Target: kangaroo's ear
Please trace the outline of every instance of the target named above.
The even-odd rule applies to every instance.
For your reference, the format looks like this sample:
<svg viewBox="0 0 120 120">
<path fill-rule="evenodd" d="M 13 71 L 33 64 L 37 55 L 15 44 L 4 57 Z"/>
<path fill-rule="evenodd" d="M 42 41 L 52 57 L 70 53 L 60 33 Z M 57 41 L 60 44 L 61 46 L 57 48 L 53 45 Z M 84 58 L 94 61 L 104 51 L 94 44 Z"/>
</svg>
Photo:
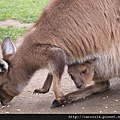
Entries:
<svg viewBox="0 0 120 120">
<path fill-rule="evenodd" d="M 2 43 L 1 47 L 3 56 L 6 55 L 11 55 L 15 53 L 16 52 L 16 48 L 8 36 L 7 39 L 6 37 Z"/>
</svg>

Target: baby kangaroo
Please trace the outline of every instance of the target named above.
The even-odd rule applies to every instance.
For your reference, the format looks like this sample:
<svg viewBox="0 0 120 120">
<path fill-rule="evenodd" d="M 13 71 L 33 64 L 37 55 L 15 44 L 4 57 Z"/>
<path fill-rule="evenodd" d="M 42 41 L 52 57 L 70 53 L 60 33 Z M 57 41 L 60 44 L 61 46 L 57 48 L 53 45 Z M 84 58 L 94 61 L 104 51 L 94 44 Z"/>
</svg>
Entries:
<svg viewBox="0 0 120 120">
<path fill-rule="evenodd" d="M 72 65 L 68 66 L 68 72 L 71 77 L 71 78 L 74 82 L 77 88 L 84 88 L 87 83 L 93 79 L 94 74 L 94 70 L 91 63 L 86 63 L 88 62 L 85 63 Z"/>
<path fill-rule="evenodd" d="M 94 93 L 101 92 L 107 89 L 109 89 L 110 85 L 109 81 L 105 80 L 104 77 L 100 77 L 97 73 L 96 68 L 95 70 L 96 63 L 94 62 L 88 61 L 90 62 L 86 62 L 81 64 L 75 64 L 68 66 L 68 72 L 71 77 L 71 78 L 74 82 L 77 88 L 79 88 L 79 90 L 69 93 L 65 95 L 66 103 L 66 104 L 69 103 L 73 102 L 86 97 Z M 87 83 L 92 82 L 93 80 L 93 84 L 88 86 L 86 86 Z"/>
</svg>

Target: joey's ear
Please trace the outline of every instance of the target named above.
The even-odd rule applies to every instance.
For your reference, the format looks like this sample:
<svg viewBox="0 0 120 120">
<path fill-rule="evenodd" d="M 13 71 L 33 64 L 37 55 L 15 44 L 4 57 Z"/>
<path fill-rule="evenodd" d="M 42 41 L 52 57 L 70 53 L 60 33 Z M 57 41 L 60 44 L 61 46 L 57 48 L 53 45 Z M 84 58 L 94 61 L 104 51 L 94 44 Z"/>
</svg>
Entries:
<svg viewBox="0 0 120 120">
<path fill-rule="evenodd" d="M 8 36 L 7 39 L 6 37 L 2 43 L 1 47 L 3 56 L 6 55 L 10 55 L 11 53 L 11 55 L 15 53 L 16 51 L 16 49 L 13 43 L 10 39 Z"/>
<path fill-rule="evenodd" d="M 95 58 L 90 60 L 89 60 L 84 63 L 94 64 L 97 60 L 97 58 Z"/>
</svg>

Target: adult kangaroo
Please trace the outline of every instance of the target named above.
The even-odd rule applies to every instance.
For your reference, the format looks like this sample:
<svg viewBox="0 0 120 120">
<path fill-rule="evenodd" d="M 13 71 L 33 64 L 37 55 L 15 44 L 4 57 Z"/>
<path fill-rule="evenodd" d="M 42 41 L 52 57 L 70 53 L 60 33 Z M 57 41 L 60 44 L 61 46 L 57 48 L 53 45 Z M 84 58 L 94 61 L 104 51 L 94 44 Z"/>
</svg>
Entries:
<svg viewBox="0 0 120 120">
<path fill-rule="evenodd" d="M 73 94 L 67 94 L 65 97 L 62 92 L 60 86 L 60 80 L 64 70 L 65 66 L 82 63 L 96 58 L 95 70 L 98 80 L 95 81 L 95 84 L 84 89 L 79 94 L 85 93 L 85 95 L 90 95 L 86 93 L 99 92 L 109 88 L 109 79 L 120 75 L 120 39 L 120 0 L 51 0 L 47 6 L 46 6 L 37 22 L 33 26 L 25 35 L 22 45 L 15 52 L 15 47 L 8 37 L 3 41 L 2 46 L 3 60 L 0 61 L 0 69 L 1 73 L 0 78 L 0 99 L 2 104 L 5 104 L 13 99 L 13 97 L 21 93 L 23 89 L 28 83 L 30 79 L 36 71 L 43 68 L 48 68 L 49 72 L 43 87 L 34 91 L 34 93 L 44 93 L 48 92 L 53 80 L 53 89 L 55 94 L 56 100 L 53 101 L 52 107 L 59 106 L 70 100 Z"/>
</svg>

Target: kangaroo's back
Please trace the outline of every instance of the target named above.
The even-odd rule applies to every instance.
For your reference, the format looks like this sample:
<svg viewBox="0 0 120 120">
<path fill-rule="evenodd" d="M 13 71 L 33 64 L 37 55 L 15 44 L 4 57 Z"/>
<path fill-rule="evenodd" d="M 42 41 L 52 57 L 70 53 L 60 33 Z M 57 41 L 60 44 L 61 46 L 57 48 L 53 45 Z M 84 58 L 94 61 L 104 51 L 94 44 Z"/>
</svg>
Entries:
<svg viewBox="0 0 120 120">
<path fill-rule="evenodd" d="M 114 47 L 119 45 L 119 37 L 120 29 L 119 24 L 120 20 L 120 13 L 119 9 L 120 1 L 118 0 L 86 0 L 53 0 L 44 10 L 40 18 L 36 23 L 28 34 L 28 39 L 32 39 L 35 42 L 41 44 L 48 44 L 56 46 L 61 48 L 65 51 L 68 58 L 68 64 L 70 63 L 77 62 L 81 62 L 83 58 L 88 59 L 94 57 L 95 57 L 100 53 L 105 54 L 113 48 L 114 50 Z M 32 31 L 32 38 L 30 38 L 31 34 Z"/>
</svg>

